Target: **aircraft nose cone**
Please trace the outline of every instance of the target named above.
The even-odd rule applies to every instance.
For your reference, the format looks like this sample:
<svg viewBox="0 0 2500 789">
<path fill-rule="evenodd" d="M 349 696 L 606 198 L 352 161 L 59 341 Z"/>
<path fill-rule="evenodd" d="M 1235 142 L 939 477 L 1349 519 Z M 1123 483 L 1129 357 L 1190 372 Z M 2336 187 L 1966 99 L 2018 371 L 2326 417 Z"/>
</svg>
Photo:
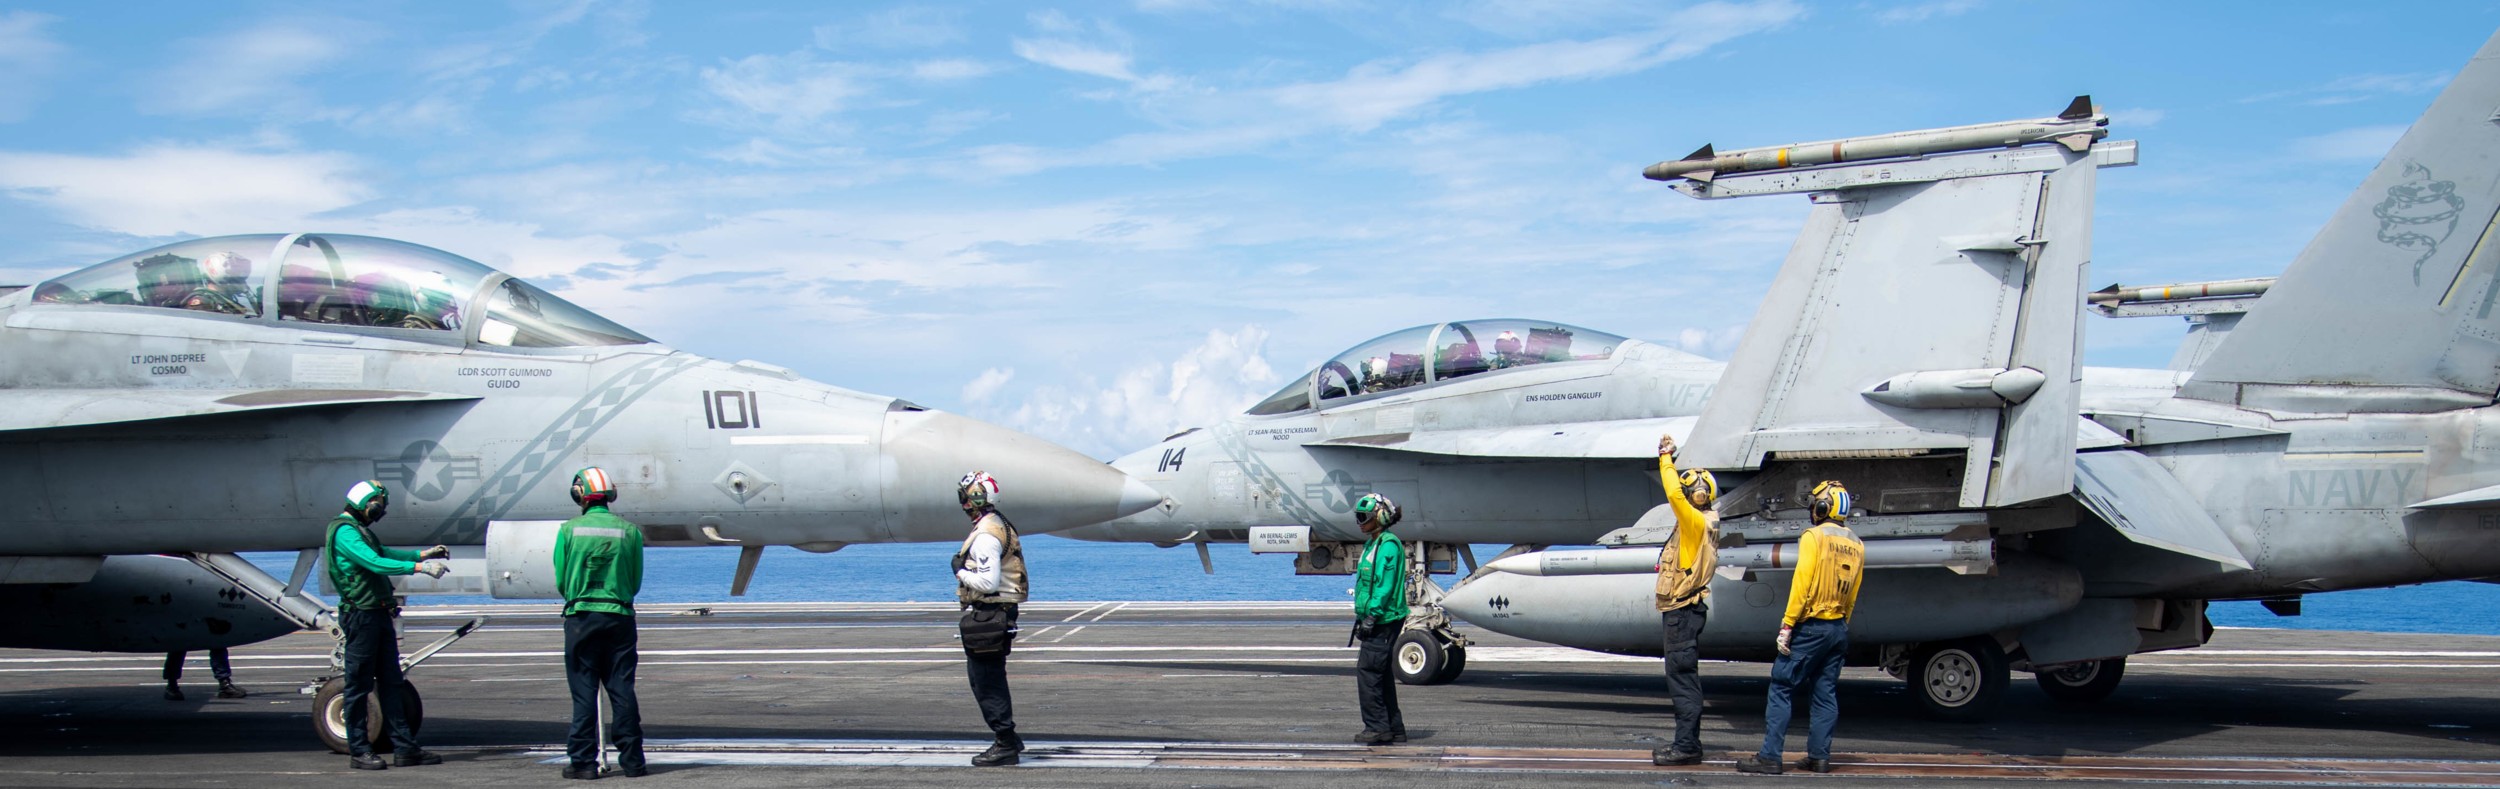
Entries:
<svg viewBox="0 0 2500 789">
<path fill-rule="evenodd" d="M 884 482 L 888 524 L 898 539 L 917 541 L 959 540 L 969 529 L 954 492 L 959 477 L 974 470 L 988 471 L 999 483 L 998 509 L 1023 533 L 1048 532 L 1112 520 L 1152 508 L 1161 502 L 1162 494 L 1100 461 L 1030 435 L 945 412 L 896 410 L 887 414 L 883 445 L 887 471 Z"/>
</svg>

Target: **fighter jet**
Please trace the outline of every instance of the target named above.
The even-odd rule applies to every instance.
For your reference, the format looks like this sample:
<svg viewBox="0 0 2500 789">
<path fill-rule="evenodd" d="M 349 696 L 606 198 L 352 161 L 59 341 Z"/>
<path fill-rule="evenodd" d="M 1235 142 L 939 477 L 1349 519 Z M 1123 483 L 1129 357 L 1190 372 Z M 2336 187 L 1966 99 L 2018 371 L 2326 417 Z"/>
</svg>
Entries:
<svg viewBox="0 0 2500 789">
<path fill-rule="evenodd" d="M 202 238 L 145 250 L 25 287 L 0 289 L 0 612 L 0 646 L 151 653 L 243 645 L 317 624 L 325 611 L 301 591 L 309 554 L 290 583 L 258 570 L 232 553 L 315 547 L 353 482 L 378 478 L 392 491 L 390 514 L 374 531 L 390 545 L 482 545 L 491 522 L 563 519 L 576 513 L 566 489 L 575 468 L 601 465 L 619 482 L 622 505 L 655 546 L 735 546 L 744 551 L 732 593 L 743 593 L 767 544 L 827 553 L 855 543 L 960 540 L 967 528 L 952 491 L 959 475 L 982 468 L 1003 481 L 1002 507 L 1027 532 L 1054 531 L 1147 510 L 1162 496 L 1106 464 L 1033 437 L 897 399 L 818 383 L 767 362 L 722 362 L 671 349 L 523 280 L 443 250 L 368 236 L 303 233 Z M 487 577 L 549 568 L 462 550 L 450 590 L 483 595 Z"/>
<path fill-rule="evenodd" d="M 1709 396 L 1722 364 L 1661 345 L 1552 321 L 1493 319 L 1439 323 L 1400 330 L 1357 344 L 1223 424 L 1185 431 L 1112 463 L 1167 496 L 1156 509 L 1062 534 L 1079 539 L 1196 545 L 1210 573 L 1207 544 L 1249 542 L 1255 552 L 1297 553 L 1297 573 L 1350 573 L 1363 538 L 1350 515 L 1354 502 L 1372 491 L 1392 498 L 1406 513 L 1396 532 L 1423 544 L 1433 571 L 1447 573 L 1470 543 L 1585 543 L 1638 517 L 1665 499 L 1656 482 L 1655 446 L 1662 430 L 1689 422 Z M 1412 680 L 1463 662 L 1466 641 L 1426 608 L 1400 643 L 1403 671 Z M 1438 590 L 1419 589 L 1426 603 Z"/>
<path fill-rule="evenodd" d="M 2278 614 L 2296 615 L 2304 593 L 2500 576 L 2500 317 L 2500 266 L 2488 245 L 2500 223 L 2499 35 L 2479 51 L 2278 280 L 2084 293 L 2096 167 L 2133 161 L 2133 145 L 2091 133 L 2103 121 L 2082 104 L 2057 118 L 1688 157 L 1648 171 L 1698 199 L 1809 193 L 1813 213 L 1710 401 L 1683 440 L 1683 461 L 1738 481 L 1719 501 L 1726 536 L 1701 649 L 1710 658 L 1768 660 L 1790 577 L 1777 549 L 1797 539 L 1808 487 L 1825 478 L 1846 482 L 1863 510 L 1850 523 L 1867 542 L 1868 571 L 1850 628 L 1853 664 L 1880 666 L 1907 681 L 1922 704 L 1942 717 L 1978 717 L 2000 700 L 2012 670 L 2029 670 L 2053 698 L 2092 701 L 2115 691 L 2130 654 L 2203 645 L 2210 599 L 2261 599 Z M 1488 565 L 1448 592 L 1447 610 L 1488 630 L 1611 653 L 1660 654 L 1649 569 L 1673 519 L 1654 516 L 1599 541 L 1617 550 L 1517 554 Z M 2197 320 L 2172 370 L 2081 369 L 2077 357 L 2086 298 L 2109 314 L 2185 314 Z"/>
</svg>

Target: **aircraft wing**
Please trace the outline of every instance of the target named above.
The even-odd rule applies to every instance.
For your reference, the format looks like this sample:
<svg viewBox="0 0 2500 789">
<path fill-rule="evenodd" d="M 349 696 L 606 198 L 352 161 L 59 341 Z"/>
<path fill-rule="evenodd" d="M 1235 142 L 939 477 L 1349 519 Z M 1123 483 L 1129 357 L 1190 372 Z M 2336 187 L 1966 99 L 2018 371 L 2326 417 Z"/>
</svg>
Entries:
<svg viewBox="0 0 2500 789">
<path fill-rule="evenodd" d="M 473 395 L 397 390 L 335 389 L 148 389 L 57 389 L 0 391 L 0 433 L 171 419 L 258 411 L 393 402 L 461 401 L 479 399 Z"/>
<path fill-rule="evenodd" d="M 2500 485 L 2493 485 L 2406 505 L 2412 509 L 2500 509 Z"/>
<path fill-rule="evenodd" d="M 1690 432 L 1696 419 L 1690 416 L 1521 426 L 1515 427 L 1429 431 L 1343 438 L 1317 442 L 1307 446 L 1365 448 L 1454 456 L 1514 458 L 1585 459 L 1656 459 L 1659 436 L 1673 433 L 1681 442 Z"/>
</svg>

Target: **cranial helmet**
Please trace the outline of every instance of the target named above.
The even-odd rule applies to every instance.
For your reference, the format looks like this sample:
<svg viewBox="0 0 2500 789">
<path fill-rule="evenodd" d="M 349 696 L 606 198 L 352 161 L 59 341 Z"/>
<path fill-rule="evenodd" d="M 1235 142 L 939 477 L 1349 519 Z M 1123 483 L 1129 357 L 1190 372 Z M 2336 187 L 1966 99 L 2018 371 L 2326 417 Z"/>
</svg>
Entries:
<svg viewBox="0 0 2500 789">
<path fill-rule="evenodd" d="M 376 480 L 366 480 L 352 485 L 345 497 L 345 510 L 362 522 L 369 523 L 381 517 L 387 505 L 388 495 L 387 489 Z"/>
<path fill-rule="evenodd" d="M 1383 529 L 1391 528 L 1401 519 L 1402 513 L 1399 507 L 1388 498 L 1375 492 L 1364 496 L 1355 503 L 1354 510 L 1358 523 L 1375 522 Z"/>
<path fill-rule="evenodd" d="M 983 471 L 974 471 L 963 476 L 958 483 L 959 504 L 967 511 L 997 507 L 999 494 L 999 483 L 990 475 Z"/>
<path fill-rule="evenodd" d="M 1851 506 L 1851 495 L 1842 484 L 1834 480 L 1827 480 L 1818 484 L 1812 489 L 1810 518 L 1817 523 L 1841 523 L 1849 517 Z"/>
<path fill-rule="evenodd" d="M 1695 507 L 1708 507 L 1714 502 L 1718 493 L 1718 485 L 1713 474 L 1706 469 L 1687 469 L 1680 473 L 1679 480 L 1688 501 Z"/>
<path fill-rule="evenodd" d="M 200 269 L 203 276 L 211 282 L 217 282 L 244 276 L 252 261 L 229 251 L 221 251 L 208 256 L 200 261 Z"/>
<path fill-rule="evenodd" d="M 599 467 L 588 467 L 577 472 L 573 479 L 570 492 L 574 502 L 581 507 L 610 504 L 617 500 L 618 493 L 608 474 Z"/>
</svg>

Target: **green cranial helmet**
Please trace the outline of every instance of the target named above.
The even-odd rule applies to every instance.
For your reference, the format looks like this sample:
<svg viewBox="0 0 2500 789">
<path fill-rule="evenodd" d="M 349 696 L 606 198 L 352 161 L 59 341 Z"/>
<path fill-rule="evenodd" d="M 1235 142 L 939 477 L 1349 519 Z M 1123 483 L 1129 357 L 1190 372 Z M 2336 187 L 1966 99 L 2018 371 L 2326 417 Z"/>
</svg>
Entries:
<svg viewBox="0 0 2500 789">
<path fill-rule="evenodd" d="M 387 489 L 376 480 L 364 480 L 352 486 L 345 496 L 345 508 L 348 513 L 355 516 L 361 521 L 369 523 L 379 518 L 387 505 L 388 495 Z"/>
<path fill-rule="evenodd" d="M 1395 525 L 1400 519 L 1402 514 L 1398 506 L 1386 497 L 1373 492 L 1364 496 L 1355 503 L 1354 510 L 1358 523 L 1377 523 L 1379 527 L 1385 529 Z"/>
</svg>

